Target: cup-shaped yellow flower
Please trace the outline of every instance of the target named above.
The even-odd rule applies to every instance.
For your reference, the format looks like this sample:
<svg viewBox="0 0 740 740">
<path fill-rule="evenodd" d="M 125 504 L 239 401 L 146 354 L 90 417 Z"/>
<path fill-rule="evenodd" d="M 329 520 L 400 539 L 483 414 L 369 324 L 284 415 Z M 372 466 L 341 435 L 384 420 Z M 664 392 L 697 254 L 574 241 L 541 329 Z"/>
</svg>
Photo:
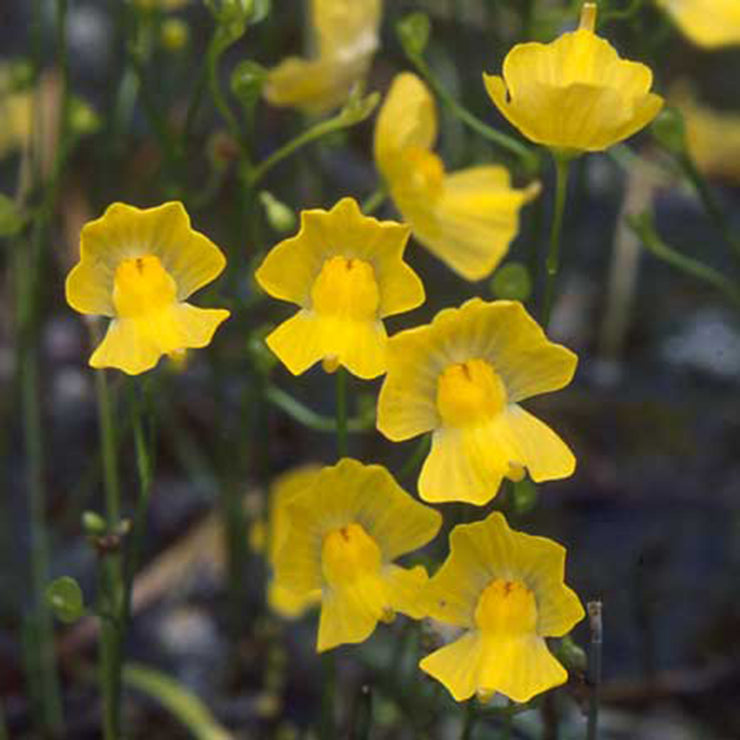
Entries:
<svg viewBox="0 0 740 740">
<path fill-rule="evenodd" d="M 287 507 L 294 498 L 313 485 L 321 469 L 318 465 L 305 465 L 289 471 L 276 478 L 270 488 L 269 507 L 266 528 L 262 522 L 253 523 L 250 529 L 250 543 L 254 549 L 265 553 L 269 565 L 274 571 L 276 556 L 282 546 L 286 541 L 289 528 L 289 519 L 287 515 Z M 319 589 L 312 592 L 293 592 L 272 577 L 268 589 L 268 604 L 279 615 L 289 619 L 297 618 L 310 607 L 321 602 L 321 593 Z"/>
<path fill-rule="evenodd" d="M 621 59 L 612 46 L 594 33 L 596 12 L 595 3 L 585 3 L 580 26 L 575 32 L 566 33 L 550 44 L 528 43 L 516 45 L 504 59 L 503 77 L 484 74 L 484 83 L 491 98 L 503 115 L 530 140 L 570 154 L 586 151 L 602 151 L 631 136 L 647 125 L 659 112 L 663 104 L 662 97 L 650 92 L 653 72 L 643 64 Z"/>
<path fill-rule="evenodd" d="M 674 20 L 686 36 L 696 44 L 707 49 L 711 49 L 740 44 L 740 3 L 735 0 L 656 0 L 659 6 L 663 7 Z"/>
<path fill-rule="evenodd" d="M 420 661 L 420 668 L 444 684 L 456 701 L 464 701 L 476 695 L 485 700 L 496 691 L 517 702 L 526 702 L 536 695 L 567 681 L 567 672 L 548 650 L 545 637 L 564 637 L 585 615 L 578 596 L 564 584 L 565 548 L 551 540 L 510 530 L 502 513 L 494 512 L 483 521 L 454 527 L 450 537 L 450 556 L 429 582 L 425 591 L 430 618 L 464 630 L 456 640 Z"/>
<path fill-rule="evenodd" d="M 184 349 L 204 347 L 209 344 L 217 328 L 229 315 L 229 310 L 196 308 L 185 301 L 190 295 L 216 278 L 224 269 L 226 262 L 224 255 L 206 236 L 192 230 L 189 217 L 181 202 L 170 202 L 154 208 L 141 209 L 121 203 L 111 204 L 102 217 L 85 225 L 81 235 L 81 260 L 70 272 L 66 281 L 66 295 L 69 305 L 82 314 L 108 316 L 113 319 L 103 340 L 89 360 L 93 368 L 118 368 L 131 375 L 139 374 L 154 367 L 163 354 L 177 353 Z"/>
<path fill-rule="evenodd" d="M 375 162 L 388 186 L 392 199 L 418 241 L 457 273 L 467 280 L 479 280 L 489 275 L 501 261 L 519 230 L 519 212 L 523 205 L 536 196 L 540 189 L 539 182 L 520 190 L 511 187 L 509 172 L 503 166 L 478 166 L 447 174 L 441 159 L 432 151 L 437 135 L 437 118 L 434 100 L 425 84 L 412 73 L 400 73 L 394 80 L 380 111 L 375 131 Z"/>
<path fill-rule="evenodd" d="M 409 232 L 406 225 L 364 216 L 353 198 L 344 198 L 328 212 L 320 209 L 302 211 L 299 233 L 274 247 L 256 272 L 256 280 L 270 296 L 300 305 L 301 310 L 271 333 L 266 340 L 269 347 L 294 375 L 300 374 L 322 359 L 326 370 L 332 370 L 341 365 L 358 377 L 369 379 L 385 373 L 387 337 L 382 318 L 413 309 L 424 301 L 424 288 L 418 276 L 402 259 Z"/>
<path fill-rule="evenodd" d="M 296 107 L 309 113 L 322 114 L 342 105 L 348 97 L 353 86 L 365 77 L 379 43 L 378 34 L 382 9 L 382 0 L 311 0 L 310 15 L 318 54 L 312 59 L 289 57 L 269 72 L 264 90 L 265 98 L 275 106 Z"/>
<path fill-rule="evenodd" d="M 289 527 L 275 558 L 276 584 L 294 594 L 310 597 L 316 590 L 321 590 L 321 612 L 316 650 L 321 652 L 342 644 L 363 642 L 371 635 L 379 621 L 390 621 L 397 611 L 418 619 L 424 615 L 424 604 L 419 597 L 428 577 L 423 567 L 403 568 L 394 564 L 394 560 L 427 544 L 442 526 L 439 513 L 419 503 L 401 489 L 386 469 L 376 465 L 367 466 L 345 457 L 335 466 L 323 468 L 310 486 L 292 498 L 286 509 Z"/>
<path fill-rule="evenodd" d="M 419 495 L 428 502 L 461 501 L 482 505 L 495 496 L 504 477 L 519 481 L 526 470 L 535 482 L 569 477 L 575 469 L 575 458 L 567 446 L 550 428 L 519 405 L 525 399 L 565 387 L 574 375 L 577 359 L 573 352 L 548 340 L 542 330 L 519 302 L 470 300 L 460 307 L 441 310 L 430 324 L 397 333 L 389 340 L 388 371 L 379 395 L 377 427 L 389 440 L 402 441 L 427 432 L 433 432 L 431 450 L 425 461 L 419 479 Z"/>
</svg>

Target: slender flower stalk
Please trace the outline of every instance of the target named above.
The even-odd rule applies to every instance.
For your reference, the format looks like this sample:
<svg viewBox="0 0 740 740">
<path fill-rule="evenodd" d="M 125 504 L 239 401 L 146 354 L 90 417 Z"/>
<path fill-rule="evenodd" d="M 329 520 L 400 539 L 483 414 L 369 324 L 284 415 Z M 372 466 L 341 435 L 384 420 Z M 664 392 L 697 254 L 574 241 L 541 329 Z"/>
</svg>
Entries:
<svg viewBox="0 0 740 740">
<path fill-rule="evenodd" d="M 101 573 L 100 580 L 103 608 L 100 643 L 100 678 L 103 702 L 103 731 L 106 740 L 114 740 L 120 736 L 121 726 L 121 665 L 122 633 L 120 619 L 120 608 L 123 590 L 123 569 L 119 547 L 109 550 L 101 549 Z M 108 533 L 113 534 L 120 524 L 120 489 L 118 473 L 117 447 L 112 399 L 105 372 L 101 369 L 95 375 L 105 498 L 105 509 Z"/>
<path fill-rule="evenodd" d="M 556 189 L 553 216 L 549 244 L 549 249 L 546 261 L 546 284 L 542 315 L 542 324 L 545 330 L 548 328 L 554 303 L 556 286 L 560 264 L 560 247 L 567 192 L 567 188 L 570 166 L 570 159 L 567 155 L 555 153 L 554 158 L 556 173 Z"/>
<path fill-rule="evenodd" d="M 599 691 L 601 679 L 601 668 L 603 633 L 602 620 L 602 604 L 599 600 L 587 603 L 590 634 L 590 645 L 588 661 L 588 673 L 591 690 L 589 701 L 587 727 L 587 740 L 597 740 L 598 736 Z"/>
<path fill-rule="evenodd" d="M 347 456 L 348 409 L 347 408 L 347 373 L 345 369 L 341 367 L 336 371 L 336 419 L 337 441 L 337 459 Z"/>
</svg>

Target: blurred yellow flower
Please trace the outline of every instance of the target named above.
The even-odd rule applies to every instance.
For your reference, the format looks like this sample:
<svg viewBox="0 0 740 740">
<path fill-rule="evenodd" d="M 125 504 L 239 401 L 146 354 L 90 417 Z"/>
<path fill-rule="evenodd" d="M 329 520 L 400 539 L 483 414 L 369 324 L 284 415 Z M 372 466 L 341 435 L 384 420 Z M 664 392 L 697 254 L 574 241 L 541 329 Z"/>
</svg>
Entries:
<svg viewBox="0 0 740 740">
<path fill-rule="evenodd" d="M 505 255 L 519 228 L 519 212 L 522 206 L 538 194 L 539 182 L 521 190 L 511 189 L 509 172 L 503 166 L 478 166 L 447 174 L 441 160 L 432 150 L 437 134 L 437 119 L 434 101 L 428 89 L 418 77 L 410 73 L 396 75 L 379 115 L 375 131 L 375 157 L 377 166 L 388 186 L 393 200 L 418 241 L 465 279 L 478 280 L 489 275 Z"/>
<path fill-rule="evenodd" d="M 379 42 L 378 35 L 382 10 L 382 0 L 310 0 L 311 23 L 315 36 L 316 56 L 310 59 L 288 57 L 269 73 L 264 91 L 266 99 L 275 106 L 296 107 L 312 114 L 323 114 L 343 104 L 354 85 L 366 76 Z"/>
<path fill-rule="evenodd" d="M 294 498 L 313 485 L 319 474 L 321 468 L 316 465 L 305 465 L 289 471 L 275 479 L 270 488 L 269 507 L 266 528 L 263 522 L 254 522 L 250 529 L 250 544 L 254 550 L 264 552 L 269 565 L 274 571 L 276 555 L 286 540 L 289 526 L 287 507 Z M 280 615 L 287 618 L 296 618 L 310 607 L 320 603 L 322 594 L 319 589 L 312 592 L 293 592 L 273 578 L 270 582 L 268 593 L 268 601 L 271 608 Z"/>
<path fill-rule="evenodd" d="M 429 582 L 425 592 L 430 618 L 463 629 L 462 635 L 453 642 L 429 655 L 420 662 L 420 668 L 444 684 L 456 701 L 464 701 L 476 694 L 485 701 L 496 691 L 517 702 L 526 702 L 536 695 L 567 681 L 567 671 L 549 652 L 544 638 L 565 636 L 585 615 L 577 595 L 564 582 L 566 549 L 551 540 L 510 530 L 502 513 L 494 512 L 483 521 L 454 527 L 450 537 L 450 556 Z"/>
<path fill-rule="evenodd" d="M 216 329 L 230 315 L 228 310 L 197 308 L 185 302 L 190 295 L 216 278 L 224 269 L 226 262 L 224 255 L 207 237 L 191 229 L 189 216 L 180 202 L 170 202 L 157 207 L 143 210 L 121 203 L 111 204 L 102 217 L 85 225 L 81 235 L 81 260 L 67 276 L 66 297 L 70 306 L 83 314 L 108 316 L 113 318 L 102 342 L 91 356 L 90 365 L 95 368 L 114 367 L 132 375 L 154 368 L 162 355 L 175 353 L 188 348 L 200 348 L 209 344 Z"/>
<path fill-rule="evenodd" d="M 594 3 L 584 3 L 579 30 L 563 35 L 550 44 L 526 43 L 515 46 L 504 59 L 503 77 L 484 74 L 484 83 L 491 98 L 504 116 L 530 140 L 567 153 L 604 150 L 633 135 L 649 123 L 659 113 L 664 99 L 650 91 L 653 77 L 650 69 L 642 64 L 621 59 L 610 43 L 594 34 L 596 7 Z"/>
<path fill-rule="evenodd" d="M 573 352 L 548 340 L 540 327 L 519 302 L 470 300 L 460 307 L 441 310 L 430 324 L 398 333 L 389 340 L 388 371 L 379 395 L 377 427 L 390 440 L 401 441 L 432 430 L 432 446 L 419 478 L 419 495 L 428 502 L 463 501 L 482 506 L 495 496 L 504 477 L 519 481 L 527 470 L 535 482 L 569 477 L 575 469 L 575 459 L 569 448 L 549 427 L 519 406 L 522 400 L 566 387 L 574 375 L 578 357 Z"/>
<path fill-rule="evenodd" d="M 715 176 L 740 183 L 740 112 L 723 112 L 712 109 L 700 103 L 691 88 L 680 84 L 670 96 L 670 100 L 681 112 L 684 118 L 686 133 L 686 142 L 690 155 L 701 171 L 710 176 Z"/>
<path fill-rule="evenodd" d="M 686 36 L 699 46 L 710 49 L 740 44 L 740 2 L 736 0 L 657 0 L 658 5 L 664 8 L 678 25 Z"/>
<path fill-rule="evenodd" d="M 300 374 L 322 359 L 326 370 L 332 371 L 341 365 L 360 378 L 373 378 L 385 372 L 387 337 L 381 318 L 413 309 L 424 301 L 424 288 L 418 276 L 402 259 L 409 232 L 408 226 L 393 222 L 381 222 L 363 215 L 353 198 L 344 198 L 328 212 L 320 209 L 302 211 L 299 234 L 274 246 L 254 275 L 262 288 L 273 297 L 300 305 L 301 310 L 271 333 L 266 340 L 269 347 L 294 375 Z"/>
<path fill-rule="evenodd" d="M 288 526 L 275 558 L 276 584 L 294 594 L 308 598 L 317 591 L 321 590 L 321 612 L 316 650 L 321 652 L 345 643 L 360 643 L 372 634 L 378 621 L 391 621 L 397 610 L 419 620 L 425 613 L 419 595 L 427 580 L 427 573 L 421 565 L 407 570 L 394 564 L 394 560 L 427 544 L 437 533 L 441 525 L 440 513 L 417 502 L 401 489 L 386 469 L 376 465 L 367 466 L 346 457 L 335 466 L 323 468 L 308 487 L 291 498 L 286 509 Z"/>
<path fill-rule="evenodd" d="M 13 90 L 12 76 L 9 64 L 0 64 L 0 122 L 0 159 L 29 145 L 32 132 L 34 99 L 33 90 L 29 88 L 19 91 Z"/>
</svg>

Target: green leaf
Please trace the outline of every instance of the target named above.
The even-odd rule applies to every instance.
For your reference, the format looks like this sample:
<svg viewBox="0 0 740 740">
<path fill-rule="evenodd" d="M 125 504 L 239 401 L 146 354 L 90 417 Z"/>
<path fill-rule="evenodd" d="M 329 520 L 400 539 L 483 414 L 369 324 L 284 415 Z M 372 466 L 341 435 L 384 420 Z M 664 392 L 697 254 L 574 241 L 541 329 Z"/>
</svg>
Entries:
<svg viewBox="0 0 740 740">
<path fill-rule="evenodd" d="M 85 615 L 85 609 L 83 595 L 80 587 L 76 580 L 68 576 L 64 576 L 55 580 L 47 587 L 46 594 L 47 602 L 54 612 L 58 619 L 66 623 L 73 623 Z"/>
<path fill-rule="evenodd" d="M 158 702 L 183 724 L 196 740 L 233 740 L 234 736 L 217 722 L 206 705 L 195 695 L 171 677 L 152 668 L 139 664 L 129 664 L 124 667 L 123 678 L 127 685 L 146 694 Z"/>
<path fill-rule="evenodd" d="M 425 13 L 419 12 L 413 12 L 400 20 L 396 27 L 398 37 L 406 54 L 416 57 L 421 56 L 426 48 L 429 39 L 431 28 L 430 19 Z"/>
</svg>

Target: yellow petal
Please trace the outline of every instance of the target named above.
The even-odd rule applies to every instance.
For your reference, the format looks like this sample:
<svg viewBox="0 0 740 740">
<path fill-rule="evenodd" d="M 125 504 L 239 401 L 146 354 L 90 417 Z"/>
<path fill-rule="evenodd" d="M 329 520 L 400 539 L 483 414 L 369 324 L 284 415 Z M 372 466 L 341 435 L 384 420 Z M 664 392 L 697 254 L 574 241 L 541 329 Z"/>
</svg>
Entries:
<svg viewBox="0 0 740 740">
<path fill-rule="evenodd" d="M 411 226 L 417 240 L 464 278 L 471 281 L 486 278 L 501 261 L 519 230 L 519 210 L 540 191 L 538 184 L 522 190 L 512 189 L 509 184 L 509 174 L 504 168 L 495 166 L 481 166 L 454 173 L 444 178 L 439 198 L 431 199 L 416 191 L 393 187 L 391 192 L 398 208 Z"/>
<path fill-rule="evenodd" d="M 382 7 L 382 0 L 311 0 L 312 21 L 318 35 L 320 55 L 347 59 L 360 55 L 372 53 L 377 45 L 377 32 L 380 22 Z"/>
<path fill-rule="evenodd" d="M 422 592 L 428 581 L 428 576 L 424 567 L 419 566 L 409 569 L 402 568 L 398 566 L 392 565 L 385 570 L 384 575 L 390 604 L 393 609 L 415 619 L 421 619 L 426 616 L 426 601 Z"/>
<path fill-rule="evenodd" d="M 446 687 L 456 701 L 460 702 L 469 699 L 476 693 L 478 686 L 477 682 L 481 657 L 481 638 L 476 632 L 466 632 L 462 637 L 429 655 L 419 662 L 419 668 L 438 680 Z"/>
<path fill-rule="evenodd" d="M 306 593 L 304 592 L 299 593 L 291 591 L 282 585 L 273 581 L 270 584 L 268 590 L 268 604 L 273 611 L 280 616 L 286 619 L 295 619 L 299 617 L 312 607 L 316 606 L 321 603 L 321 591 L 318 590 Z"/>
<path fill-rule="evenodd" d="M 496 495 L 514 457 L 510 450 L 502 446 L 495 446 L 498 440 L 495 426 L 489 425 L 464 429 L 440 429 L 434 432 L 430 452 L 423 465 L 419 480 L 419 494 L 422 499 L 431 503 L 462 501 L 483 506 Z"/>
<path fill-rule="evenodd" d="M 552 655 L 541 637 L 531 636 L 524 638 L 513 638 L 505 639 L 483 638 L 479 663 L 478 690 L 484 693 L 499 692 L 516 702 L 523 703 L 540 693 L 566 682 L 568 677 L 566 670 Z"/>
<path fill-rule="evenodd" d="M 348 68 L 338 64 L 335 60 L 329 58 L 310 60 L 290 56 L 268 73 L 264 91 L 265 100 L 277 107 L 295 107 L 314 115 L 321 115 L 341 105 L 347 99 L 354 81 L 365 74 L 365 65 Z"/>
<path fill-rule="evenodd" d="M 437 123 L 435 103 L 431 94 L 424 83 L 415 74 L 404 72 L 395 77 L 379 113 L 376 125 L 374 140 L 375 157 L 378 168 L 386 179 L 393 180 L 399 174 L 403 172 L 404 164 L 403 158 L 399 156 L 402 151 L 410 148 L 431 149 L 437 137 Z"/>
<path fill-rule="evenodd" d="M 325 490 L 334 492 L 329 496 L 342 508 L 334 512 L 335 521 L 339 527 L 352 517 L 377 541 L 385 561 L 391 561 L 428 543 L 437 533 L 443 520 L 438 512 L 416 501 L 400 487 L 391 474 L 384 467 L 376 465 L 363 465 L 351 459 L 343 459 L 334 468 L 326 469 L 321 485 Z M 322 498 L 316 505 L 325 508 L 326 500 Z"/>
<path fill-rule="evenodd" d="M 734 0 L 656 0 L 670 14 L 686 36 L 699 46 L 709 49 L 740 44 L 740 5 Z"/>
<path fill-rule="evenodd" d="M 317 37 L 317 57 L 313 59 L 288 58 L 269 72 L 264 92 L 266 99 L 275 106 L 294 106 L 312 114 L 323 114 L 342 104 L 347 98 L 353 86 L 366 75 L 378 43 L 378 33 L 382 4 L 379 0 L 313 0 L 311 6 L 311 23 Z"/>
<path fill-rule="evenodd" d="M 358 377 L 365 379 L 371 379 L 385 372 L 387 336 L 382 322 L 358 322 L 321 316 L 306 310 L 302 310 L 274 330 L 266 339 L 267 345 L 294 375 L 299 375 L 324 358 L 337 358 L 341 365 Z"/>
<path fill-rule="evenodd" d="M 226 260 L 219 248 L 203 235 L 191 229 L 189 216 L 180 202 L 170 202 L 154 208 L 140 209 L 121 203 L 112 204 L 101 218 L 89 223 L 83 228 L 81 236 L 81 269 L 70 274 L 67 286 L 68 296 L 79 303 L 80 298 L 91 298 L 90 294 L 84 294 L 80 281 L 100 282 L 111 295 L 116 267 L 124 260 L 149 255 L 157 256 L 176 284 L 178 300 L 182 301 L 218 276 L 225 267 Z M 83 300 L 81 304 L 72 306 L 84 313 L 95 313 L 91 309 L 97 306 L 97 302 L 87 303 Z M 111 315 L 110 309 L 105 315 Z"/>
<path fill-rule="evenodd" d="M 363 642 L 372 634 L 378 621 L 383 618 L 389 603 L 385 582 L 378 576 L 360 580 L 353 585 L 342 589 L 324 591 L 322 602 L 317 643 L 317 651 L 322 652 L 342 644 Z"/>
<path fill-rule="evenodd" d="M 516 404 L 509 406 L 505 414 L 506 422 L 513 438 L 511 442 L 513 448 L 517 450 L 516 462 L 526 467 L 532 479 L 536 482 L 566 478 L 573 474 L 576 463 L 574 455 L 560 437 L 545 424 Z"/>
<path fill-rule="evenodd" d="M 186 348 L 200 348 L 209 344 L 217 328 L 230 315 L 226 309 L 200 309 L 184 302 L 165 309 L 156 315 L 137 318 L 113 319 L 103 340 L 90 358 L 90 365 L 95 368 L 114 367 L 132 375 L 141 373 L 154 367 L 162 355 Z"/>
</svg>

